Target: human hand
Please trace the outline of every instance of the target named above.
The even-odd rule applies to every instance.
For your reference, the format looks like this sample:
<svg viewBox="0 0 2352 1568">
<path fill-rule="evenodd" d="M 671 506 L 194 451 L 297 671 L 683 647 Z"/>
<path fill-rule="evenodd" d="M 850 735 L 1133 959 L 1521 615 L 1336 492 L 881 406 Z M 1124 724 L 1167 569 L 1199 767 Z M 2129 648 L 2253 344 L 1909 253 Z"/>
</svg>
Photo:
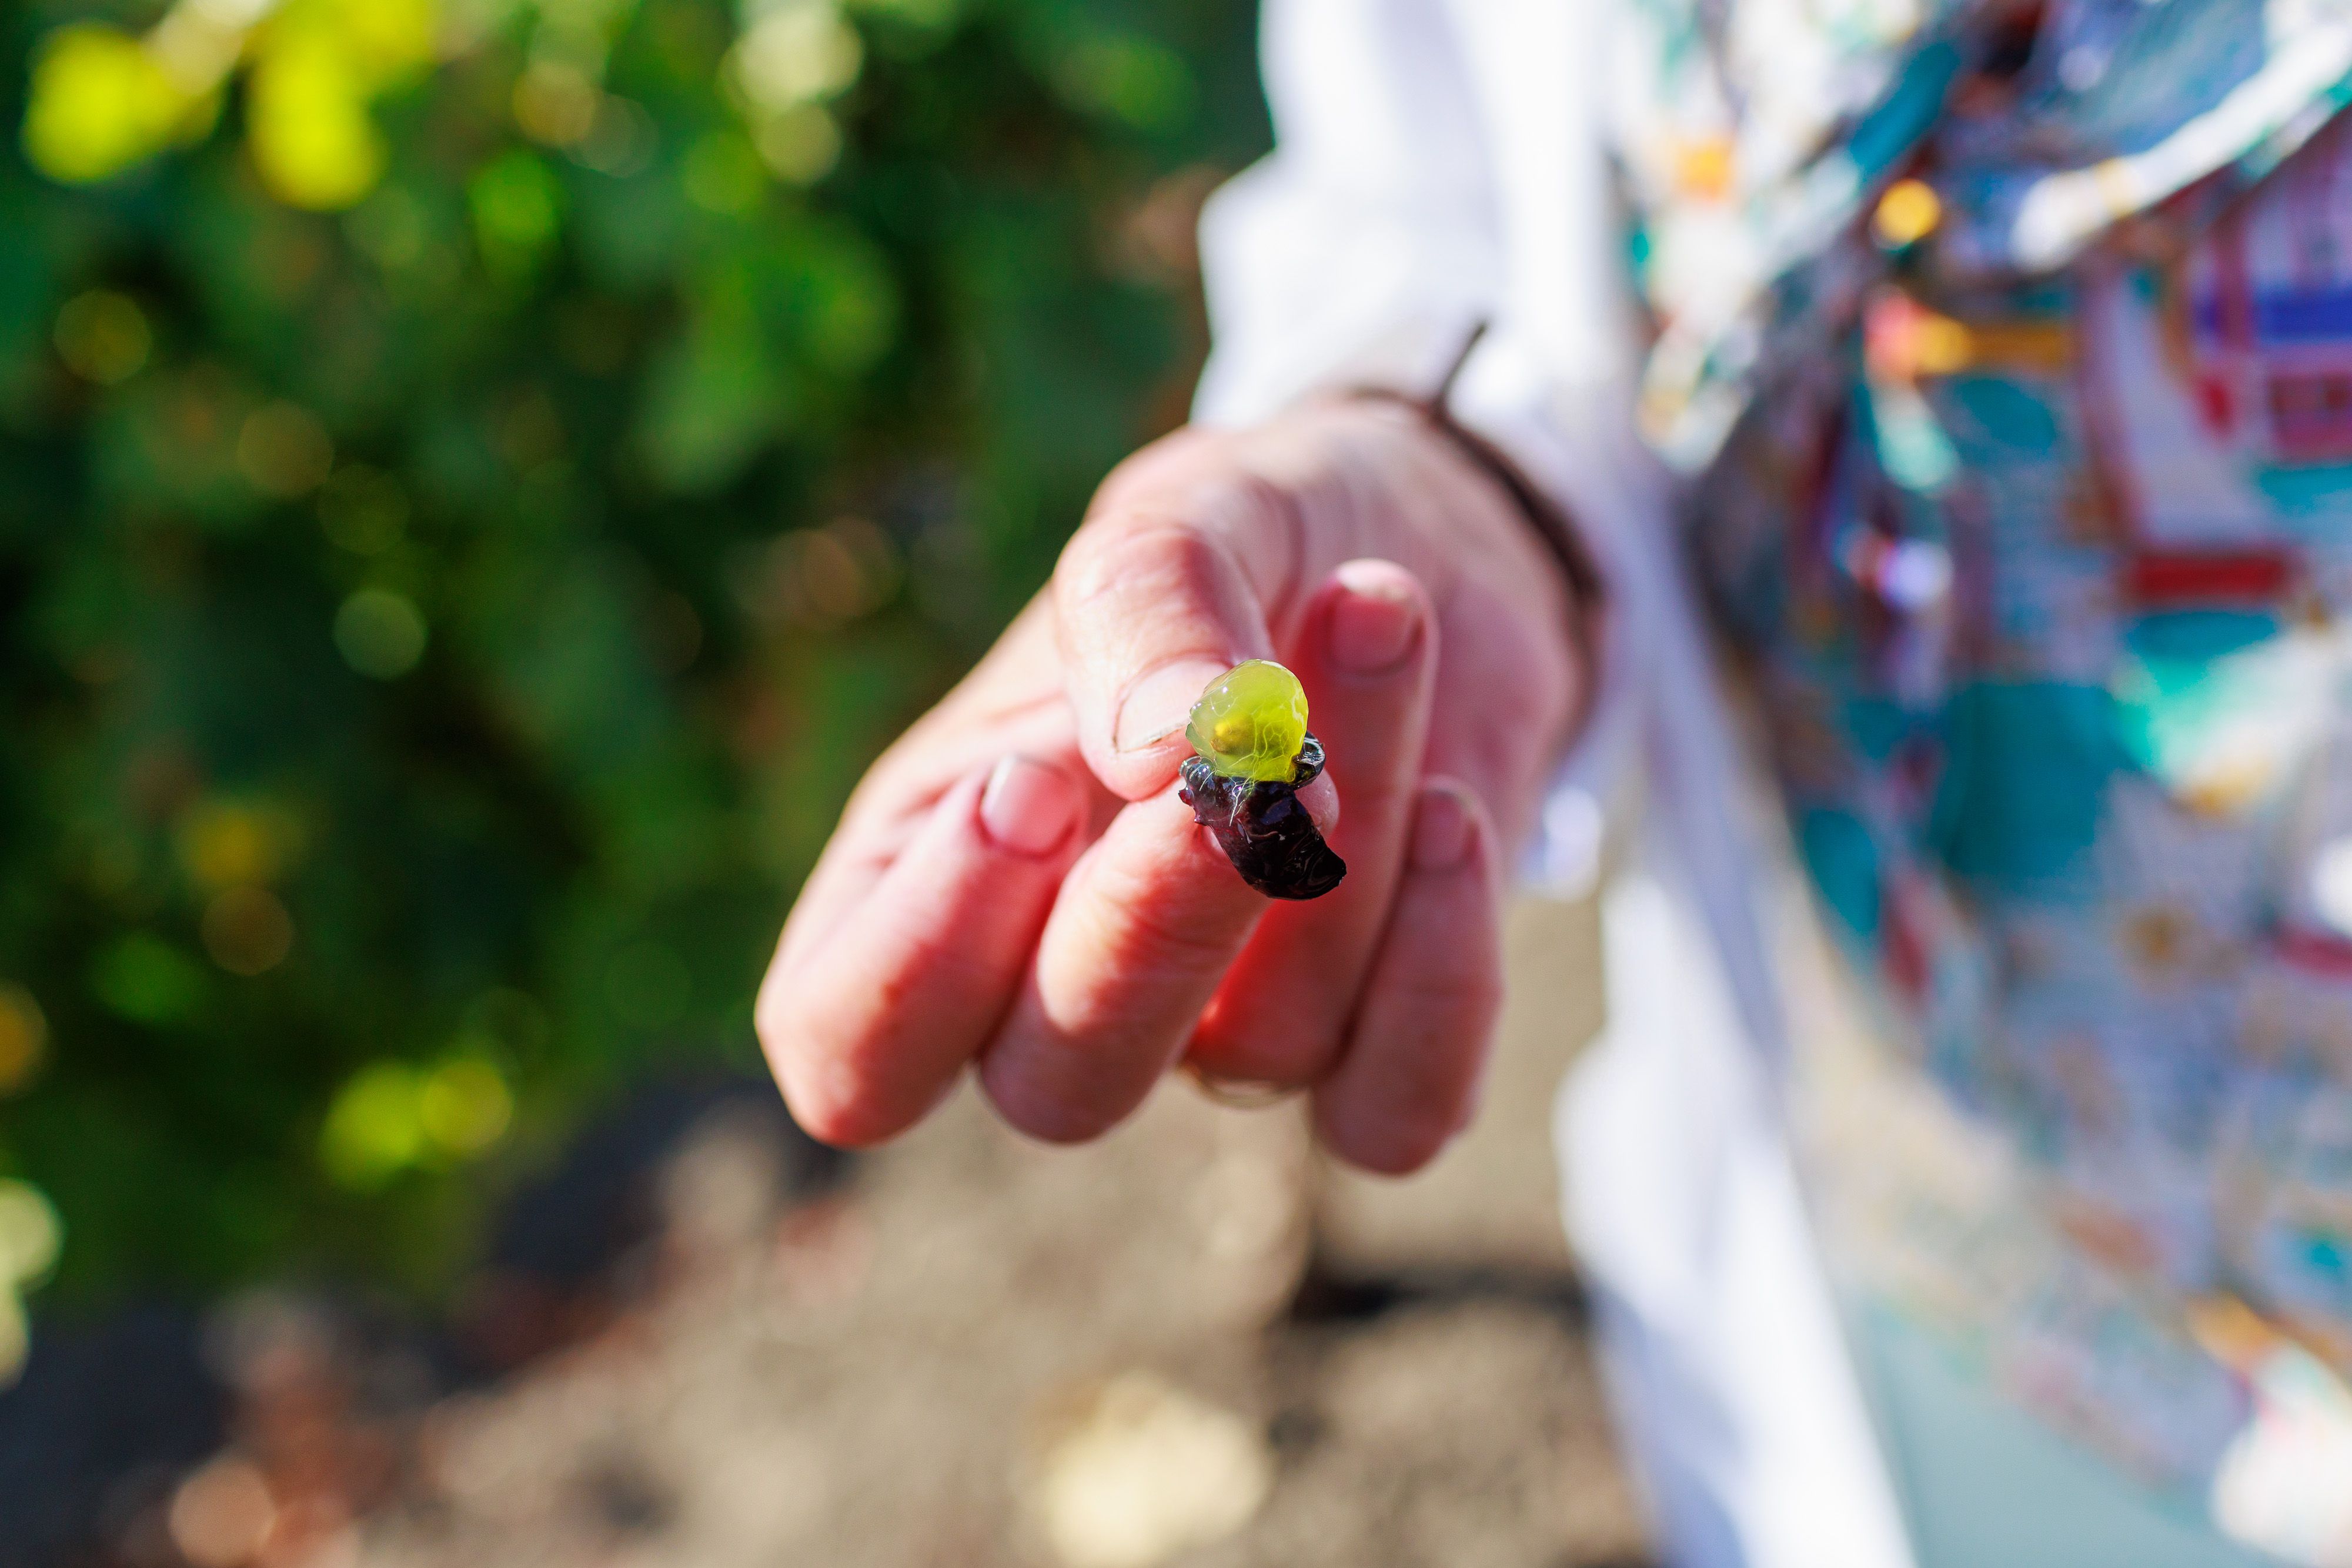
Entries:
<svg viewBox="0 0 2352 1568">
<path fill-rule="evenodd" d="M 1318 1134 L 1338 1155 L 1375 1171 L 1408 1172 L 1431 1159 L 1469 1119 L 1500 996 L 1500 862 L 1528 828 L 1584 694 L 1572 594 L 1514 501 L 1452 442 L 1404 407 L 1361 400 L 1310 405 L 1248 433 L 1184 430 L 1138 454 L 1108 479 L 1043 592 L 968 677 L 879 759 L 861 784 L 788 919 L 756 1009 L 764 1051 L 796 1117 L 829 1143 L 871 1145 L 919 1121 L 973 1062 L 983 1092 L 1017 1129 L 1057 1143 L 1098 1135 L 1130 1113 L 1179 1059 L 1211 1077 L 1312 1089 Z M 1314 903 L 1271 902 L 1244 886 L 1173 789 L 1189 706 L 1212 679 L 1245 657 L 1276 658 L 1302 677 L 1328 769 L 1301 795 L 1349 868 L 1339 889 Z"/>
</svg>

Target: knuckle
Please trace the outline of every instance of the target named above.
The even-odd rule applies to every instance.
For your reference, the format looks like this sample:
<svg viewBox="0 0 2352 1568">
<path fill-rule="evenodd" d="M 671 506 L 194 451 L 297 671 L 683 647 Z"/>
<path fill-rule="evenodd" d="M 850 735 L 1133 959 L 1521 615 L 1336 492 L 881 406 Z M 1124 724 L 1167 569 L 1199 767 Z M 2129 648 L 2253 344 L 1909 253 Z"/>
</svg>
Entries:
<svg viewBox="0 0 2352 1568">
<path fill-rule="evenodd" d="M 1140 904 L 1129 911 L 1120 943 L 1123 966 L 1144 973 L 1154 969 L 1188 975 L 1219 973 L 1229 965 L 1239 944 L 1229 921 L 1208 910 L 1168 907 L 1163 905 Z"/>
<path fill-rule="evenodd" d="M 1180 465 L 1171 453 L 1158 446 L 1148 446 L 1121 460 L 1103 479 L 1088 503 L 1086 524 L 1090 528 L 1131 508 L 1146 506 L 1165 496 L 1176 479 L 1175 471 Z"/>
<path fill-rule="evenodd" d="M 1129 991 L 1155 991 L 1170 981 L 1185 989 L 1192 982 L 1223 975 L 1237 956 L 1265 902 L 1245 887 L 1220 852 L 1205 843 L 1206 833 L 1191 829 L 1173 864 L 1131 868 L 1106 863 L 1102 870 L 1104 921 L 1099 935 L 1108 969 L 1129 977 Z"/>
<path fill-rule="evenodd" d="M 1259 580 L 1268 597 L 1280 598 L 1294 580 L 1304 550 L 1300 506 L 1287 486 L 1236 465 L 1193 475 L 1181 486 L 1159 482 L 1107 488 L 1092 514 L 1066 547 L 1054 574 L 1056 601 L 1065 615 L 1176 596 L 1185 602 L 1223 601 L 1249 581 Z"/>
<path fill-rule="evenodd" d="M 1090 517 L 1148 502 L 1152 498 L 1191 488 L 1200 481 L 1237 465 L 1240 439 L 1234 432 L 1203 426 L 1188 426 L 1139 448 L 1118 463 L 1098 486 L 1088 509 Z"/>
<path fill-rule="evenodd" d="M 1195 521 L 1160 512 L 1126 514 L 1087 526 L 1074 536 L 1056 570 L 1055 587 L 1065 610 L 1081 612 L 1091 607 L 1136 596 L 1160 597 L 1172 591 L 1192 594 L 1221 576 L 1228 563 L 1222 548 Z"/>
</svg>

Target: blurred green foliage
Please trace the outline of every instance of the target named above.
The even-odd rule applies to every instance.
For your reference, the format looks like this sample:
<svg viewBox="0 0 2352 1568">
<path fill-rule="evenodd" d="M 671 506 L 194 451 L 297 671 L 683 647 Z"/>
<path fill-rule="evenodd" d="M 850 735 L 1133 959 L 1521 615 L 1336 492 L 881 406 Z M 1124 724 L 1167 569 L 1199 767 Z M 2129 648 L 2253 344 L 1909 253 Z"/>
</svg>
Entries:
<svg viewBox="0 0 2352 1568">
<path fill-rule="evenodd" d="M 1123 452 L 1179 417 L 1200 339 L 1188 268 L 1190 217 L 1207 184 L 1265 144 L 1245 0 L 502 0 L 399 5 L 394 43 L 333 33 L 383 23 L 373 0 L 181 0 L 179 5 L 22 4 L 0 15 L 0 1170 L 47 1196 L 63 1220 L 62 1300 L 163 1282 L 205 1289 L 281 1268 L 365 1269 L 422 1289 L 447 1278 L 491 1173 L 529 1163 L 583 1106 L 657 1065 L 754 1056 L 748 1002 L 783 908 L 863 765 L 966 664 L 1043 578 L 1093 484 Z M 195 58 L 160 109 L 142 71 Z"/>
</svg>

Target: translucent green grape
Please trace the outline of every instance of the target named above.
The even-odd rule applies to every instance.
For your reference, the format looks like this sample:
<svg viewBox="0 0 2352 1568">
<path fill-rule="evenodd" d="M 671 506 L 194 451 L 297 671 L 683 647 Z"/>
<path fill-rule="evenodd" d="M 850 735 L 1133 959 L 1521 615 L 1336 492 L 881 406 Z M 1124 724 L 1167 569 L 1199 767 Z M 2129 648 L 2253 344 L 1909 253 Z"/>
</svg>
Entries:
<svg viewBox="0 0 2352 1568">
<path fill-rule="evenodd" d="M 1306 735 L 1308 709 L 1303 685 L 1288 669 L 1269 661 L 1251 660 L 1239 664 L 1211 684 L 1192 707 L 1185 736 L 1194 749 L 1221 776 L 1272 782 L 1289 781 Z"/>
</svg>

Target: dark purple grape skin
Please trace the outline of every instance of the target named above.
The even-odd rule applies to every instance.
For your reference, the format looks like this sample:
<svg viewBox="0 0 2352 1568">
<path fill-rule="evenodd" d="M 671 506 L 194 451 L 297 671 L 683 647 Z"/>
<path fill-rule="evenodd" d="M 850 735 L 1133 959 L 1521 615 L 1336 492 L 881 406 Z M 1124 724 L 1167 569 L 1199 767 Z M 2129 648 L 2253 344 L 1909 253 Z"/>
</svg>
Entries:
<svg viewBox="0 0 2352 1568">
<path fill-rule="evenodd" d="M 1180 798 L 1193 810 L 1196 821 L 1208 828 L 1247 885 L 1272 898 L 1305 900 L 1322 896 L 1336 888 L 1346 873 L 1346 862 L 1331 850 L 1297 795 L 1323 770 L 1325 754 L 1311 732 L 1305 737 L 1289 782 L 1270 782 L 1220 775 L 1206 759 L 1196 755 L 1181 763 Z"/>
</svg>

